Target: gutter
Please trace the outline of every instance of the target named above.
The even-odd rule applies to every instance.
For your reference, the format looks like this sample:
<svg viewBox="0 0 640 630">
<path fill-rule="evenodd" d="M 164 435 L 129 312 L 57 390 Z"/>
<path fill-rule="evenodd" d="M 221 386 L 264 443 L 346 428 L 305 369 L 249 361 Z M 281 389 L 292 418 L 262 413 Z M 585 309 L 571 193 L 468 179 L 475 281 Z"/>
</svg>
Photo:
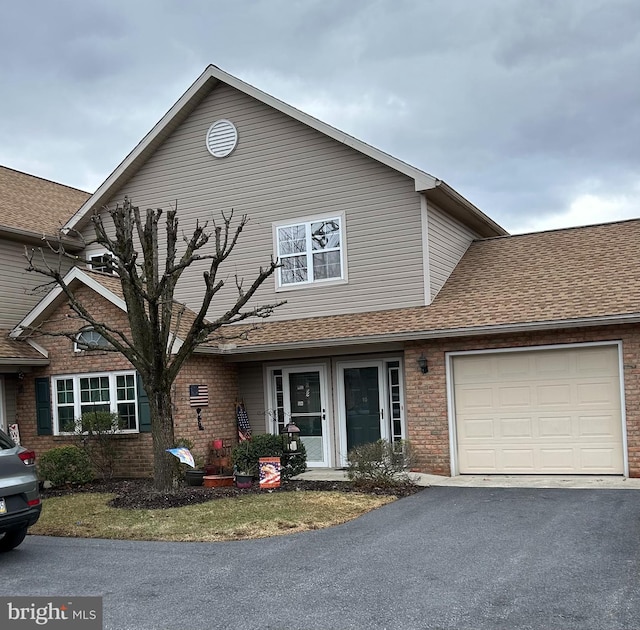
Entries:
<svg viewBox="0 0 640 630">
<path fill-rule="evenodd" d="M 233 355 L 313 348 L 323 348 L 386 343 L 390 342 L 430 340 L 470 336 L 482 336 L 523 332 L 530 332 L 572 328 L 640 323 L 640 313 L 633 314 L 584 318 L 579 318 L 568 320 L 548 320 L 544 321 L 513 324 L 502 324 L 486 326 L 453 328 L 437 330 L 429 330 L 378 335 L 356 336 L 317 340 L 308 340 L 279 344 L 275 343 L 256 346 L 246 346 L 238 347 L 231 343 L 216 347 L 208 346 L 200 346 L 195 352 L 199 354 Z"/>
<path fill-rule="evenodd" d="M 79 239 L 70 238 L 65 236 L 53 235 L 48 235 L 44 233 L 39 233 L 27 230 L 5 226 L 0 226 L 0 236 L 5 237 L 11 240 L 15 240 L 24 243 L 25 241 L 33 245 L 41 245 L 46 241 L 56 242 L 60 241 L 66 247 L 72 251 L 79 251 L 83 249 L 84 245 Z"/>
</svg>

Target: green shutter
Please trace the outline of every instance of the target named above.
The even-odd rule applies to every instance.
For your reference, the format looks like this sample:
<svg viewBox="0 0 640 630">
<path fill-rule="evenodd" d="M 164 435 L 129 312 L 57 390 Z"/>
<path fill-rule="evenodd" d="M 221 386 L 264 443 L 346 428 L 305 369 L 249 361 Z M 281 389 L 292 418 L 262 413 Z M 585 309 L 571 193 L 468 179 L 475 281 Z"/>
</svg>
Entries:
<svg viewBox="0 0 640 630">
<path fill-rule="evenodd" d="M 50 382 L 48 378 L 35 378 L 37 431 L 37 435 L 53 435 L 52 422 L 50 390 Z"/>
<path fill-rule="evenodd" d="M 148 397 L 143 387 L 140 375 L 136 373 L 137 381 L 138 403 L 138 409 L 139 431 L 142 432 L 151 432 L 151 423 L 149 402 Z"/>
</svg>

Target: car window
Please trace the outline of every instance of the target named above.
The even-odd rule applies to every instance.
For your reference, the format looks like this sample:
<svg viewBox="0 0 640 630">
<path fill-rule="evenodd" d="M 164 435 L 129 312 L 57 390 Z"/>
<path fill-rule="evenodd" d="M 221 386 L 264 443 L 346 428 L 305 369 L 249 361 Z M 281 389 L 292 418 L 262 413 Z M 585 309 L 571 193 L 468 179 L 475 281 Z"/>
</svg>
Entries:
<svg viewBox="0 0 640 630">
<path fill-rule="evenodd" d="M 15 447 L 14 443 L 8 435 L 1 430 L 0 431 L 0 449 L 10 449 Z"/>
</svg>

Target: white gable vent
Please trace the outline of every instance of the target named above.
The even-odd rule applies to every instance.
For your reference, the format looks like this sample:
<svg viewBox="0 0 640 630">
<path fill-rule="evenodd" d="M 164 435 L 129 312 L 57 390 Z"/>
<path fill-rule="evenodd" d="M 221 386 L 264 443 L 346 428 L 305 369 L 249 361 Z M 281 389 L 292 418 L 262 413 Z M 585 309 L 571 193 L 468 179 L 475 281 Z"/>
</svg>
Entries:
<svg viewBox="0 0 640 630">
<path fill-rule="evenodd" d="M 212 124 L 207 133 L 206 138 L 206 145 L 208 150 L 214 157 L 223 158 L 227 156 L 235 149 L 238 139 L 238 135 L 236 127 L 229 120 L 221 119 Z"/>
</svg>

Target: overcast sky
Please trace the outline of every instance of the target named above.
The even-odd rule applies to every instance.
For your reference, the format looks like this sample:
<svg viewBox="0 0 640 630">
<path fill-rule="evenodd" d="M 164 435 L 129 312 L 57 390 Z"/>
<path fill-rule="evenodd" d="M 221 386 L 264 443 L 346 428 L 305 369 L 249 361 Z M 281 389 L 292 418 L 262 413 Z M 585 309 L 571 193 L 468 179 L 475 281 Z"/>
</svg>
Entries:
<svg viewBox="0 0 640 630">
<path fill-rule="evenodd" d="M 259 88 L 447 182 L 512 233 L 640 217 L 640 0 L 102 0 L 0 0 L 0 164 L 92 192 L 211 62 Z"/>
</svg>

